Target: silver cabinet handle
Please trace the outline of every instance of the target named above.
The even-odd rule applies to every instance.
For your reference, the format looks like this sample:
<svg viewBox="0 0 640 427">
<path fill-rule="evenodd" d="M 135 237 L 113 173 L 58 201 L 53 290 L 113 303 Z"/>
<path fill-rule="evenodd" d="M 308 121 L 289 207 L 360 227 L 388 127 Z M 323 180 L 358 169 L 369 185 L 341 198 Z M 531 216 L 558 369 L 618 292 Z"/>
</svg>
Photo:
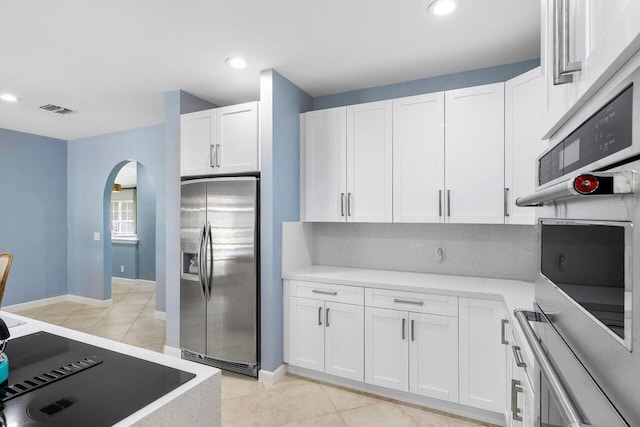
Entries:
<svg viewBox="0 0 640 427">
<path fill-rule="evenodd" d="M 406 320 L 404 317 L 402 320 L 402 340 L 405 340 L 406 336 L 405 327 L 406 329 Z"/>
<path fill-rule="evenodd" d="M 512 385 L 511 390 L 511 408 L 512 416 L 513 420 L 519 421 L 523 421 L 520 408 L 518 408 L 518 404 L 517 399 L 518 393 L 522 393 L 523 389 L 519 380 L 513 379 L 511 381 Z"/>
<path fill-rule="evenodd" d="M 214 144 L 210 144 L 210 167 L 215 168 L 216 166 L 216 162 L 217 150 L 214 148 L 216 147 Z"/>
<path fill-rule="evenodd" d="M 322 307 L 320 307 L 322 306 L 318 307 L 318 325 L 321 326 L 322 324 L 322 318 L 321 320 L 322 312 Z"/>
<path fill-rule="evenodd" d="M 347 214 L 348 216 L 352 216 L 351 209 L 351 205 L 352 195 L 349 191 L 347 198 Z"/>
<path fill-rule="evenodd" d="M 569 3 L 565 0 L 553 0 L 553 75 L 554 79 L 553 84 L 556 85 L 564 84 L 573 82 L 573 76 L 570 74 L 581 70 L 581 61 L 570 62 L 569 14 Z"/>
<path fill-rule="evenodd" d="M 439 217 L 442 217 L 442 190 L 438 190 L 438 202 L 439 206 L 438 210 L 439 214 Z"/>
<path fill-rule="evenodd" d="M 326 327 L 328 327 L 330 326 L 329 321 L 329 308 L 326 308 L 325 313 L 325 323 Z"/>
<path fill-rule="evenodd" d="M 317 289 L 313 289 L 312 292 L 313 293 L 319 294 L 330 295 L 336 296 L 337 295 L 337 291 L 330 291 Z"/>
<path fill-rule="evenodd" d="M 502 319 L 501 322 L 501 343 L 504 345 L 509 345 L 509 343 L 507 339 L 506 338 L 506 325 L 510 322 L 506 319 Z"/>
<path fill-rule="evenodd" d="M 220 144 L 216 144 L 216 163 L 217 167 L 220 167 L 220 159 L 221 157 Z"/>
<path fill-rule="evenodd" d="M 509 188 L 505 188 L 504 191 L 504 215 L 505 217 L 509 217 L 510 216 L 509 211 L 509 193 L 510 189 Z"/>
<path fill-rule="evenodd" d="M 534 355 L 536 361 L 553 397 L 558 405 L 558 408 L 566 424 L 570 426 L 586 426 L 590 424 L 583 422 L 581 415 L 572 399 L 570 394 L 550 360 L 538 339 L 532 327 L 529 323 L 529 315 L 534 321 L 540 313 L 521 310 L 514 310 L 514 313 L 522 329 L 526 339 Z"/>
<path fill-rule="evenodd" d="M 522 357 L 521 352 L 521 348 L 518 346 L 512 346 L 512 350 L 514 355 L 514 358 L 518 367 L 525 367 L 527 366 Z"/>
<path fill-rule="evenodd" d="M 415 321 L 413 318 L 411 321 L 411 341 L 415 341 Z"/>
<path fill-rule="evenodd" d="M 424 301 L 412 300 L 398 299 L 394 299 L 394 303 L 406 304 L 419 305 L 421 306 L 424 305 Z"/>
<path fill-rule="evenodd" d="M 341 193 L 341 216 L 345 216 L 344 206 L 345 200 L 345 193 Z"/>
<path fill-rule="evenodd" d="M 450 217 L 451 215 L 451 190 L 447 190 L 447 217 Z"/>
</svg>

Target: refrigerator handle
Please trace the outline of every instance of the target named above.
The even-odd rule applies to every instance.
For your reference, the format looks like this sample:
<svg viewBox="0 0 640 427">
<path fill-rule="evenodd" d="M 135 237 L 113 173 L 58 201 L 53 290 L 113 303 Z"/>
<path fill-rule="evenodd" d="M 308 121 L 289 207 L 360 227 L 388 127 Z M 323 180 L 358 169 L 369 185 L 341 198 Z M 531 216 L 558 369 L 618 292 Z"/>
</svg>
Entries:
<svg viewBox="0 0 640 427">
<path fill-rule="evenodd" d="M 207 222 L 206 239 L 208 246 L 207 248 L 210 255 L 210 263 L 208 269 L 207 282 L 206 280 L 207 288 L 206 286 L 207 294 L 207 300 L 211 299 L 213 280 L 214 265 L 213 246 L 211 228 L 210 222 Z"/>
<path fill-rule="evenodd" d="M 202 295 L 206 302 L 205 288 L 206 264 L 206 260 L 204 252 L 205 248 L 206 228 L 206 223 L 203 223 L 200 235 L 199 251 L 198 256 L 199 279 L 201 290 Z"/>
</svg>

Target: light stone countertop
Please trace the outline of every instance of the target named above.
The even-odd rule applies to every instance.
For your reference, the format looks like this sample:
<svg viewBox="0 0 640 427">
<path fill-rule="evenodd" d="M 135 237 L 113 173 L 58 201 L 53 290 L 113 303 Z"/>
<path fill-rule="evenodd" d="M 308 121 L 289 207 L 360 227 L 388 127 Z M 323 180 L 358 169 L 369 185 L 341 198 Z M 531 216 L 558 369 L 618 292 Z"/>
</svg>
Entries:
<svg viewBox="0 0 640 427">
<path fill-rule="evenodd" d="M 11 339 L 37 332 L 43 331 L 114 351 L 195 374 L 194 378 L 117 423 L 117 427 L 132 426 L 189 426 L 200 425 L 221 426 L 221 373 L 219 369 L 195 363 L 171 356 L 103 338 L 58 326 L 2 311 L 0 315 L 6 320 L 25 322 L 16 326 L 11 326 L 16 322 L 6 322 L 10 327 Z"/>
<path fill-rule="evenodd" d="M 296 280 L 365 287 L 391 289 L 405 291 L 418 292 L 504 301 L 508 312 L 508 320 L 514 331 L 516 339 L 525 352 L 528 360 L 533 362 L 533 355 L 527 344 L 524 336 L 513 313 L 515 309 L 521 309 L 532 310 L 534 302 L 534 283 L 514 280 L 420 273 L 395 271 L 311 265 L 285 273 L 281 276 L 285 280 Z"/>
</svg>

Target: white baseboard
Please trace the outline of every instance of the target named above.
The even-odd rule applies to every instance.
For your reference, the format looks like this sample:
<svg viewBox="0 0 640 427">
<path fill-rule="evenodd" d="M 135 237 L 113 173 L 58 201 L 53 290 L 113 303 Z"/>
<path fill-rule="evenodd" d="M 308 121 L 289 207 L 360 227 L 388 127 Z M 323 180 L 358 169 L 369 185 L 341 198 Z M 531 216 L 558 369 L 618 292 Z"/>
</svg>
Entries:
<svg viewBox="0 0 640 427">
<path fill-rule="evenodd" d="M 112 283 L 130 284 L 133 285 L 137 284 L 137 280 L 128 278 L 116 277 L 112 276 Z"/>
<path fill-rule="evenodd" d="M 156 286 L 156 281 L 147 280 L 141 279 L 137 279 L 137 284 L 145 284 L 147 285 Z"/>
<path fill-rule="evenodd" d="M 67 295 L 60 295 L 62 296 L 57 296 L 38 300 L 22 303 L 7 306 L 3 306 L 2 309 L 4 311 L 11 312 L 15 312 L 40 307 L 46 305 L 67 301 Z"/>
<path fill-rule="evenodd" d="M 166 321 L 166 312 L 162 311 L 155 311 L 154 313 L 154 317 L 155 319 L 164 320 Z"/>
<path fill-rule="evenodd" d="M 261 369 L 258 374 L 258 380 L 263 383 L 269 385 L 274 385 L 278 383 L 287 373 L 288 369 L 286 364 L 281 364 L 276 370 L 272 372 Z"/>
<path fill-rule="evenodd" d="M 174 346 L 165 345 L 163 350 L 164 354 L 179 358 L 181 358 L 181 350 L 180 348 L 172 347 Z"/>
<path fill-rule="evenodd" d="M 112 300 L 110 299 L 106 300 L 102 300 L 73 295 L 68 295 L 66 300 L 69 301 L 84 304 L 90 305 L 96 307 L 108 307 L 112 305 Z"/>
<path fill-rule="evenodd" d="M 96 307 L 108 307 L 112 305 L 112 300 L 101 300 L 90 298 L 67 294 L 65 295 L 58 296 L 27 302 L 2 307 L 2 310 L 9 312 L 14 312 L 26 310 L 52 304 L 63 302 L 73 302 L 90 305 Z"/>
<path fill-rule="evenodd" d="M 153 281 L 141 279 L 135 279 L 112 276 L 112 283 L 130 284 L 133 285 L 143 284 L 147 285 L 156 286 L 156 281 Z"/>
</svg>

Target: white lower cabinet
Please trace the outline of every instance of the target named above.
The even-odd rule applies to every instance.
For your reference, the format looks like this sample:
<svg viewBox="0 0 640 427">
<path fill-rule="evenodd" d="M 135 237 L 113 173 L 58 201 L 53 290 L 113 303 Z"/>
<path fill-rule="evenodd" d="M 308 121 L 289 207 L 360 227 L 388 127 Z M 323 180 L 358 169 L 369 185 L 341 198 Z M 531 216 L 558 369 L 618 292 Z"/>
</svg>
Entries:
<svg viewBox="0 0 640 427">
<path fill-rule="evenodd" d="M 362 382 L 364 378 L 363 360 L 364 342 L 364 307 L 360 306 L 326 301 L 295 297 L 290 297 L 289 357 L 289 363 L 293 365 L 322 372 Z"/>
<path fill-rule="evenodd" d="M 458 318 L 370 307 L 365 307 L 365 382 L 389 388 L 454 402 L 458 402 Z"/>
<path fill-rule="evenodd" d="M 506 353 L 507 348 L 505 330 L 506 323 L 503 303 L 498 301 L 470 298 L 459 298 L 459 306 L 460 336 L 459 347 L 460 403 L 474 407 L 504 414 L 505 397 Z"/>
</svg>

